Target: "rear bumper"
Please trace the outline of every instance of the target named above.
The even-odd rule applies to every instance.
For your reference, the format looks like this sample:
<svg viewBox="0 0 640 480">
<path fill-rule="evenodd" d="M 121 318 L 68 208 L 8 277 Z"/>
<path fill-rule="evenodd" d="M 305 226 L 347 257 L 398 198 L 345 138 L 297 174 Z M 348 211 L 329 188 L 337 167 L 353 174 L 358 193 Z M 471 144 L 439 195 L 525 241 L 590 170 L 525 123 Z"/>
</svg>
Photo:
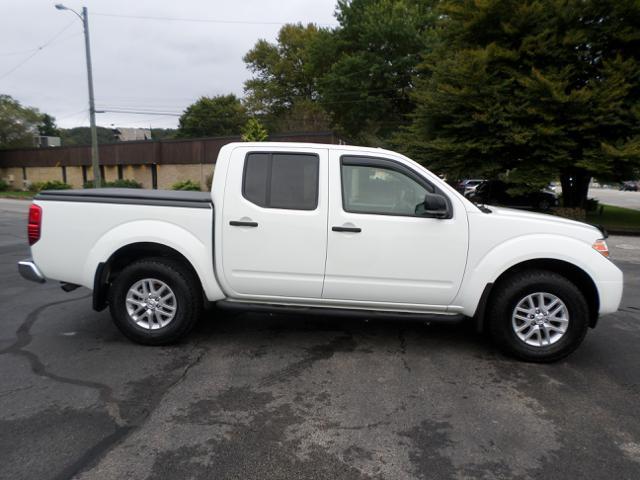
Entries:
<svg viewBox="0 0 640 480">
<path fill-rule="evenodd" d="M 27 259 L 18 262 L 18 270 L 21 276 L 26 279 L 32 281 L 39 283 L 44 283 L 46 280 L 44 276 L 32 259 Z"/>
</svg>

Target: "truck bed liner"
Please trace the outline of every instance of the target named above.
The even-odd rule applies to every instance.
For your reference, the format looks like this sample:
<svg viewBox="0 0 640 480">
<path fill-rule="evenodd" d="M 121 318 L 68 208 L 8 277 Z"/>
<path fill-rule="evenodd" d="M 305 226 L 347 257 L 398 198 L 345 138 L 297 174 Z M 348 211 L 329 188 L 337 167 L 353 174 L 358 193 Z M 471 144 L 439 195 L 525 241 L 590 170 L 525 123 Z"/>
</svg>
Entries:
<svg viewBox="0 0 640 480">
<path fill-rule="evenodd" d="M 211 208 L 211 194 L 207 192 L 163 190 L 155 190 L 120 188 L 101 188 L 96 189 L 54 190 L 42 191 L 36 195 L 35 200 L 42 201 L 57 201 L 72 202 L 95 203 L 128 204 L 158 206 L 169 206 L 193 208 Z"/>
</svg>

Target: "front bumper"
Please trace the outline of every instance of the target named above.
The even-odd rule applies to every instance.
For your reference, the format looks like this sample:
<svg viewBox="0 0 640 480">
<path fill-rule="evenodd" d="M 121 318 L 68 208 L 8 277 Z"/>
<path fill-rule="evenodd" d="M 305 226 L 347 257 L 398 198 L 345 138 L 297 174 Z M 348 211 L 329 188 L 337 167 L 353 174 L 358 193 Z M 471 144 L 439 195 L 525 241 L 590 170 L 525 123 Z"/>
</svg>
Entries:
<svg viewBox="0 0 640 480">
<path fill-rule="evenodd" d="M 604 315 L 616 312 L 619 308 L 622 298 L 624 284 L 622 280 L 618 281 L 601 281 L 597 283 L 597 285 L 600 301 L 599 315 Z"/>
<path fill-rule="evenodd" d="M 46 280 L 44 276 L 32 259 L 27 259 L 18 262 L 18 270 L 21 276 L 26 279 L 32 281 L 39 283 L 44 283 Z"/>
</svg>

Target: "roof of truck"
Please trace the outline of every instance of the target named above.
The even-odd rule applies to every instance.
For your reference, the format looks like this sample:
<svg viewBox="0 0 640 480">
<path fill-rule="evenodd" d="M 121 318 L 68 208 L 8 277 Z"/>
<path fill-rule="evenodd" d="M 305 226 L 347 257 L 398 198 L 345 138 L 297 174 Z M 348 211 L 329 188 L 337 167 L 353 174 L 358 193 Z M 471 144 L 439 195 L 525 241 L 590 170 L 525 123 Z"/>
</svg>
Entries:
<svg viewBox="0 0 640 480">
<path fill-rule="evenodd" d="M 275 149 L 280 148 L 323 148 L 335 150 L 340 150 L 355 151 L 373 153 L 384 153 L 398 155 L 402 155 L 396 152 L 380 148 L 349 145 L 312 143 L 286 142 L 232 142 L 221 148 L 226 149 L 230 149 L 238 147 L 263 148 Z"/>
</svg>

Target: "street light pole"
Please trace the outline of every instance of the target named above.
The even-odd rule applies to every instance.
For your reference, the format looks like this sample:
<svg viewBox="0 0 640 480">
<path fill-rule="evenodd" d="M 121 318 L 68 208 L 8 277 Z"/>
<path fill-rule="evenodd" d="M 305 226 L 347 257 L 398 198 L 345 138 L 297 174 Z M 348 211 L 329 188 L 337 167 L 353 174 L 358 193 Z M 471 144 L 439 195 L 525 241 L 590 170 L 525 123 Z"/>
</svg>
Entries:
<svg viewBox="0 0 640 480">
<path fill-rule="evenodd" d="M 96 111 L 95 106 L 92 69 L 88 19 L 88 12 L 85 6 L 82 10 L 82 15 L 78 14 L 76 11 L 61 4 L 56 4 L 55 8 L 59 10 L 70 10 L 80 18 L 83 24 L 85 43 L 86 60 L 88 83 L 90 122 L 91 136 L 91 158 L 94 182 L 94 188 L 99 188 L 102 183 L 101 174 L 99 166 L 99 159 L 97 135 L 95 116 Z"/>
<path fill-rule="evenodd" d="M 94 180 L 94 187 L 99 188 L 102 183 L 101 174 L 99 166 L 99 159 L 97 133 L 95 118 L 95 105 L 93 83 L 92 66 L 90 48 L 88 17 L 87 7 L 83 7 L 82 12 L 82 16 L 84 31 L 87 69 L 90 113 L 91 143 L 92 141 L 91 150 L 92 165 Z"/>
</svg>

